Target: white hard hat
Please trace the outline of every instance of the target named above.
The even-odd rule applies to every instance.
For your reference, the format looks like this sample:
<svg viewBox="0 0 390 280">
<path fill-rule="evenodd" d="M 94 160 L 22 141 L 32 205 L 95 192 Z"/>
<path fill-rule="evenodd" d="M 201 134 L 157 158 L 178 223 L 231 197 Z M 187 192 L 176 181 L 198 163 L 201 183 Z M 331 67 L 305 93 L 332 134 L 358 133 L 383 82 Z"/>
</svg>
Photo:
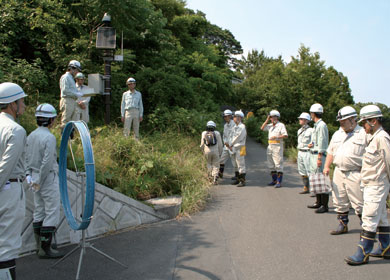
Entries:
<svg viewBox="0 0 390 280">
<path fill-rule="evenodd" d="M 272 110 L 269 115 L 272 117 L 276 116 L 276 117 L 280 118 L 280 113 L 276 110 Z"/>
<path fill-rule="evenodd" d="M 85 79 L 85 77 L 83 73 L 80 72 L 76 74 L 75 79 Z"/>
<path fill-rule="evenodd" d="M 0 84 L 0 104 L 8 104 L 13 102 L 19 99 L 23 98 L 27 96 L 23 90 L 20 86 L 14 83 L 9 82 L 5 82 Z"/>
<path fill-rule="evenodd" d="M 323 113 L 324 109 L 323 111 L 323 106 L 321 104 L 317 103 L 315 104 L 313 104 L 310 108 L 310 113 Z"/>
<path fill-rule="evenodd" d="M 133 78 L 131 77 L 127 79 L 126 84 L 135 83 L 136 83 L 136 80 Z"/>
<path fill-rule="evenodd" d="M 373 118 L 376 118 L 383 117 L 383 115 L 379 107 L 375 105 L 365 105 L 360 111 L 360 118 L 359 122 L 365 120 Z"/>
<path fill-rule="evenodd" d="M 297 118 L 300 119 L 305 119 L 309 121 L 311 121 L 311 119 L 310 114 L 309 114 L 305 112 L 301 113 L 301 115 Z"/>
<path fill-rule="evenodd" d="M 71 60 L 68 65 L 68 67 L 72 67 L 78 69 L 80 72 L 82 68 L 81 69 L 81 65 L 79 61 L 75 60 Z"/>
<path fill-rule="evenodd" d="M 46 103 L 44 104 L 40 104 L 36 109 L 35 116 L 38 117 L 52 118 L 57 116 L 57 114 L 56 109 L 51 105 Z"/>
<path fill-rule="evenodd" d="M 229 116 L 233 115 L 232 111 L 228 109 L 223 112 L 223 116 Z"/>
<path fill-rule="evenodd" d="M 237 116 L 241 116 L 239 117 L 244 118 L 244 114 L 240 109 L 239 111 L 235 111 L 234 115 Z"/>
<path fill-rule="evenodd" d="M 338 112 L 336 119 L 338 121 L 344 120 L 353 117 L 357 117 L 357 113 L 355 109 L 353 107 L 349 106 L 344 106 L 346 107 L 341 108 Z"/>
<path fill-rule="evenodd" d="M 207 127 L 214 127 L 215 129 L 216 125 L 215 122 L 211 121 L 208 121 L 207 123 Z"/>
</svg>

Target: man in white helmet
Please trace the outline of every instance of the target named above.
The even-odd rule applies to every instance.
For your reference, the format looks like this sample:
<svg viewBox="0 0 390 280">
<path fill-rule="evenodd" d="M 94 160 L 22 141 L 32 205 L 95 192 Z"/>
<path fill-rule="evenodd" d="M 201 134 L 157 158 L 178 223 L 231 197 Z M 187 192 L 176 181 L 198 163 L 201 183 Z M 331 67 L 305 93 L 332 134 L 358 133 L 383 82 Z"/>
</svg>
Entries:
<svg viewBox="0 0 390 280">
<path fill-rule="evenodd" d="M 0 184 L 0 279 L 15 279 L 15 268 L 16 264 L 15 260 L 19 254 L 19 250 L 22 244 L 22 240 L 21 236 L 25 213 L 25 197 L 22 182 L 25 175 L 24 158 L 24 154 L 26 139 L 26 131 L 15 120 L 24 113 L 26 107 L 23 98 L 27 96 L 19 85 L 13 83 L 5 82 L 0 85 Z"/>
<path fill-rule="evenodd" d="M 298 117 L 301 128 L 297 131 L 298 146 L 297 144 L 298 155 L 297 159 L 298 171 L 302 178 L 304 187 L 300 194 L 304 194 L 309 193 L 309 179 L 308 177 L 310 173 L 310 150 L 308 146 L 312 141 L 312 136 L 313 130 L 308 124 L 311 120 L 310 114 L 304 112 Z"/>
<path fill-rule="evenodd" d="M 321 104 L 316 103 L 311 106 L 310 111 L 311 118 L 314 122 L 313 132 L 312 137 L 312 142 L 309 146 L 311 155 L 311 163 L 310 173 L 322 172 L 324 165 L 326 157 L 326 151 L 328 147 L 328 143 L 329 139 L 328 130 L 326 123 L 322 120 L 323 108 Z M 316 194 L 316 202 L 312 205 L 306 206 L 309 208 L 316 209 L 315 213 L 321 214 L 329 211 L 328 209 L 329 193 L 323 194 Z"/>
<path fill-rule="evenodd" d="M 201 142 L 200 147 L 203 151 L 207 160 L 207 166 L 209 177 L 215 185 L 218 183 L 218 171 L 221 152 L 222 154 L 223 145 L 220 133 L 216 129 L 216 124 L 212 121 L 208 121 L 206 127 L 206 131 L 203 131 L 201 137 Z"/>
<path fill-rule="evenodd" d="M 89 103 L 91 99 L 91 96 L 84 96 L 87 92 L 88 86 L 87 88 L 84 84 L 85 77 L 83 73 L 80 72 L 76 74 L 75 79 L 76 83 L 76 87 L 78 90 L 83 96 L 79 97 L 77 100 L 77 104 L 76 108 L 77 114 L 77 119 L 83 121 L 87 123 L 89 122 Z"/>
<path fill-rule="evenodd" d="M 363 197 L 362 230 L 359 244 L 355 254 L 346 258 L 345 261 L 351 265 L 359 265 L 368 263 L 369 256 L 381 258 L 390 259 L 390 228 L 387 216 L 386 199 L 389 192 L 390 182 L 389 183 L 390 173 L 390 136 L 385 131 L 382 126 L 383 116 L 379 107 L 375 105 L 367 105 L 362 108 L 360 112 L 360 121 L 365 131 L 369 136 L 368 144 L 363 155 L 361 174 L 361 180 L 363 188 Z M 373 251 L 374 244 L 376 233 L 378 234 L 378 247 Z"/>
<path fill-rule="evenodd" d="M 232 130 L 235 124 L 232 118 L 233 114 L 232 111 L 228 109 L 224 111 L 223 116 L 225 123 L 224 125 L 223 138 L 224 145 L 220 161 L 220 165 L 219 176 L 221 179 L 223 176 L 226 161 L 230 158 L 235 172 L 235 177 L 237 177 L 239 172 L 238 171 L 237 166 L 234 160 L 232 153 L 229 149 L 229 141 Z M 232 179 L 237 179 L 233 177 Z"/>
<path fill-rule="evenodd" d="M 67 70 L 65 74 L 61 76 L 60 81 L 61 98 L 60 103 L 60 110 L 62 111 L 61 124 L 61 128 L 64 129 L 65 125 L 70 121 L 74 121 L 78 120 L 77 115 L 77 99 L 83 95 L 79 92 L 76 86 L 74 78 L 78 72 L 81 72 L 81 63 L 75 60 L 69 62 Z"/>
<path fill-rule="evenodd" d="M 268 131 L 268 138 L 267 157 L 268 167 L 270 170 L 272 181 L 267 185 L 271 186 L 275 186 L 275 188 L 280 188 L 282 183 L 283 175 L 283 139 L 287 138 L 288 134 L 284 124 L 279 121 L 280 117 L 280 113 L 276 110 L 272 110 L 268 116 L 265 122 L 261 125 L 261 130 Z"/>
<path fill-rule="evenodd" d="M 343 234 L 348 232 L 349 212 L 350 207 L 352 206 L 357 216 L 361 219 L 363 204 L 363 194 L 360 186 L 361 182 L 360 175 L 360 171 L 362 167 L 362 158 L 367 142 L 367 136 L 363 128 L 357 124 L 357 113 L 355 109 L 350 106 L 345 106 L 338 111 L 337 120 L 340 124 L 340 128 L 333 135 L 327 150 L 327 156 L 323 172 L 327 177 L 330 171 L 330 167 L 332 163 L 336 166 L 333 175 L 333 188 L 332 192 L 333 202 L 339 223 L 337 229 L 330 232 L 333 235 Z"/>
<path fill-rule="evenodd" d="M 37 253 L 40 258 L 59 258 L 64 255 L 51 248 L 52 239 L 60 218 L 60 200 L 56 143 L 56 138 L 49 130 L 54 124 L 57 114 L 55 108 L 49 104 L 42 104 L 37 107 L 35 112 L 38 128 L 33 131 L 27 138 L 26 155 L 26 172 L 29 185 L 34 193 L 33 229 L 37 247 Z"/>
<path fill-rule="evenodd" d="M 129 90 L 123 93 L 121 105 L 121 119 L 124 124 L 124 136 L 127 137 L 129 136 L 132 126 L 133 126 L 135 139 L 139 139 L 139 126 L 143 119 L 143 111 L 144 111 L 141 93 L 135 89 L 136 85 L 136 80 L 130 77 L 126 83 Z"/>
<path fill-rule="evenodd" d="M 236 111 L 234 114 L 234 125 L 230 137 L 228 149 L 232 152 L 234 160 L 237 166 L 238 171 L 238 175 L 232 185 L 237 185 L 237 187 L 244 187 L 246 183 L 246 169 L 245 164 L 246 146 L 246 136 L 247 134 L 245 125 L 242 122 L 244 115 L 242 111 Z"/>
</svg>

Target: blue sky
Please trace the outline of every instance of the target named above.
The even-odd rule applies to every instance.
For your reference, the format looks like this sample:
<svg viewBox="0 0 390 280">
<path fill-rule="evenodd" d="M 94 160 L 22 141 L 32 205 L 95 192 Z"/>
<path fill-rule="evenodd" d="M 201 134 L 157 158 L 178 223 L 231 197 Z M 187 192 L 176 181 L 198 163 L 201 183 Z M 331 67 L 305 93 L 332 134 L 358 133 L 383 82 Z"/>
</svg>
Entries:
<svg viewBox="0 0 390 280">
<path fill-rule="evenodd" d="M 390 52 L 390 1 L 384 0 L 288 0 L 187 0 L 187 5 L 190 9 L 203 11 L 210 22 L 231 31 L 236 38 L 241 43 L 245 53 L 253 49 L 264 50 L 267 55 L 275 57 L 281 54 L 287 63 L 291 56 L 296 56 L 298 48 L 303 44 L 311 49 L 311 52 L 319 52 L 327 66 L 334 66 L 336 70 L 348 77 L 355 102 L 379 102 L 390 106 Z"/>
</svg>

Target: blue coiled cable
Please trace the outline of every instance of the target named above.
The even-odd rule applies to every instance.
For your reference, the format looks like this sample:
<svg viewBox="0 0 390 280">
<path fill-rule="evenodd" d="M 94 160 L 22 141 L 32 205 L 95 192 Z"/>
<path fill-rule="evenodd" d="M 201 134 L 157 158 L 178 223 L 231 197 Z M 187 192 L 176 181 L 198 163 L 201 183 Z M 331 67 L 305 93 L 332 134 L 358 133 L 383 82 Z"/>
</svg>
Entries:
<svg viewBox="0 0 390 280">
<path fill-rule="evenodd" d="M 93 212 L 94 204 L 95 182 L 95 168 L 94 159 L 91 140 L 89 130 L 83 122 L 79 121 L 71 121 L 66 124 L 62 136 L 60 148 L 59 167 L 59 173 L 60 193 L 65 215 L 69 225 L 74 230 L 83 230 L 88 228 Z M 81 137 L 84 155 L 84 160 L 86 175 L 86 191 L 84 209 L 81 222 L 79 225 L 72 212 L 71 205 L 69 200 L 67 184 L 67 161 L 68 141 L 74 126 L 78 131 Z"/>
</svg>

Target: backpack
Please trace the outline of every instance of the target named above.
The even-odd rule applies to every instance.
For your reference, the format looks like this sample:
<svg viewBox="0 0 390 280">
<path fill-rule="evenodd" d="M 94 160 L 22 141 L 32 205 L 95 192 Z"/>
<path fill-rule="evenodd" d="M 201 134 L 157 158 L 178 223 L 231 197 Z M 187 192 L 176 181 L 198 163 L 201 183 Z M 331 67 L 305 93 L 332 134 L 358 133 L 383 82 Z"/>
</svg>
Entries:
<svg viewBox="0 0 390 280">
<path fill-rule="evenodd" d="M 207 131 L 206 136 L 205 134 L 204 144 L 209 147 L 212 146 L 216 145 L 217 143 L 217 141 L 216 136 L 214 131 Z"/>
</svg>

